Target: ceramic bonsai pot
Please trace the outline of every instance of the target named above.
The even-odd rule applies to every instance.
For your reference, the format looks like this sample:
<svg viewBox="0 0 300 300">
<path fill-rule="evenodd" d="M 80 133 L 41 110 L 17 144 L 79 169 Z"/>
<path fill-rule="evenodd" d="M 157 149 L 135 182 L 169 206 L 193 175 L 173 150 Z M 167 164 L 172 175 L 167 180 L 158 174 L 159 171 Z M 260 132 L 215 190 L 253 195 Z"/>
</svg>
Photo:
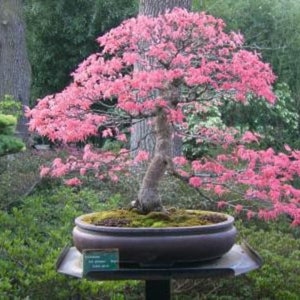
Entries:
<svg viewBox="0 0 300 300">
<path fill-rule="evenodd" d="M 98 226 L 87 223 L 82 220 L 86 215 L 78 217 L 75 221 L 76 225 L 73 230 L 73 238 L 76 248 L 81 252 L 85 250 L 114 249 L 118 249 L 120 258 L 120 264 L 134 264 L 154 266 L 171 266 L 175 264 L 182 264 L 199 262 L 214 259 L 220 257 L 231 249 L 235 241 L 236 233 L 236 229 L 233 224 L 234 220 L 233 216 L 225 215 L 228 218 L 222 222 L 210 225 L 206 225 L 187 227 L 149 228 L 107 227 L 105 226 Z"/>
</svg>

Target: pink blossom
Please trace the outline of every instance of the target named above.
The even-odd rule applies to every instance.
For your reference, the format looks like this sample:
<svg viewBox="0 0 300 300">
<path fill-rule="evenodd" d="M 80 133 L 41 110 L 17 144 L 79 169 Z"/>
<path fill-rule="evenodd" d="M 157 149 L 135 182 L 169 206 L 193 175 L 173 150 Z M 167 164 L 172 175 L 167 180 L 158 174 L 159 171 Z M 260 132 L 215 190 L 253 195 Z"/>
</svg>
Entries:
<svg viewBox="0 0 300 300">
<path fill-rule="evenodd" d="M 220 196 L 225 193 L 225 189 L 220 185 L 216 185 L 214 189 L 214 192 L 219 196 Z"/>
<path fill-rule="evenodd" d="M 200 178 L 198 177 L 191 177 L 189 180 L 189 184 L 194 187 L 197 188 L 199 188 L 201 186 L 202 182 Z"/>
<path fill-rule="evenodd" d="M 217 207 L 221 209 L 227 206 L 228 204 L 228 202 L 223 200 L 217 202 Z"/>
<path fill-rule="evenodd" d="M 243 206 L 239 204 L 235 206 L 235 212 L 238 213 L 239 213 L 243 210 Z"/>
<path fill-rule="evenodd" d="M 47 167 L 42 167 L 40 171 L 40 176 L 43 177 L 44 177 L 50 174 L 51 169 Z"/>
<path fill-rule="evenodd" d="M 149 152 L 140 150 L 137 154 L 134 160 L 137 163 L 149 160 Z"/>
<path fill-rule="evenodd" d="M 110 178 L 112 182 L 118 182 L 119 178 L 118 177 L 115 173 L 111 172 L 109 172 L 109 178 Z"/>
<path fill-rule="evenodd" d="M 86 173 L 87 172 L 87 168 L 85 166 L 84 168 L 80 168 L 80 175 L 84 176 Z"/>
<path fill-rule="evenodd" d="M 176 170 L 179 175 L 184 178 L 189 178 L 189 173 L 188 172 L 181 169 L 178 169 Z"/>
<path fill-rule="evenodd" d="M 112 129 L 110 128 L 106 129 L 102 131 L 102 136 L 105 137 L 112 137 L 113 135 Z"/>
<path fill-rule="evenodd" d="M 254 212 L 250 210 L 248 210 L 247 213 L 247 218 L 248 220 L 252 219 L 255 215 L 255 212 Z"/>
<path fill-rule="evenodd" d="M 127 138 L 125 134 L 119 134 L 116 136 L 117 140 L 124 142 L 128 141 L 127 140 Z"/>
<path fill-rule="evenodd" d="M 253 132 L 248 131 L 243 134 L 245 135 L 243 135 L 241 140 L 243 141 L 241 142 L 249 143 L 254 142 L 258 143 L 258 135 L 256 134 L 251 133 Z"/>
<path fill-rule="evenodd" d="M 175 157 L 174 156 L 173 161 L 176 165 L 181 166 L 186 165 L 188 161 L 187 160 L 186 158 L 182 156 L 177 156 L 179 157 Z"/>
<path fill-rule="evenodd" d="M 192 168 L 195 172 L 199 172 L 199 171 L 203 170 L 203 166 L 200 161 L 195 160 L 195 161 L 192 162 Z"/>
<path fill-rule="evenodd" d="M 74 178 L 70 178 L 72 179 L 65 180 L 65 184 L 69 186 L 78 186 L 82 184 L 82 181 L 76 177 Z"/>
</svg>

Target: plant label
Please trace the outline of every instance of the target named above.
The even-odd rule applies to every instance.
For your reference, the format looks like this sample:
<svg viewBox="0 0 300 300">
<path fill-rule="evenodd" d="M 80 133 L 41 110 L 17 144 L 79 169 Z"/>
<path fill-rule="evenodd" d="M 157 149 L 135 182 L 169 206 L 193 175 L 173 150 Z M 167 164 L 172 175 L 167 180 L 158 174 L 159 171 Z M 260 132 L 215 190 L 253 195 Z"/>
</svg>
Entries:
<svg viewBox="0 0 300 300">
<path fill-rule="evenodd" d="M 118 249 L 101 249 L 97 250 L 84 250 L 83 253 L 83 276 L 85 276 L 89 273 L 92 272 L 103 271 L 107 271 L 119 269 L 119 253 Z"/>
</svg>

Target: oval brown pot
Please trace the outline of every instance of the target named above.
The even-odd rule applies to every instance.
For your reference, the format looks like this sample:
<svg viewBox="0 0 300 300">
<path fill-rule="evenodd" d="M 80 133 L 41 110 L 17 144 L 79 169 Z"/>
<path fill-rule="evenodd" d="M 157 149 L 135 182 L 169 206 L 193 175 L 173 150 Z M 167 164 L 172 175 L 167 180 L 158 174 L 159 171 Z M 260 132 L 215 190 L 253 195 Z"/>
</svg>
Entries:
<svg viewBox="0 0 300 300">
<path fill-rule="evenodd" d="M 230 250 L 234 243 L 237 231 L 233 224 L 234 220 L 232 216 L 226 215 L 228 220 L 216 224 L 187 227 L 157 228 L 137 228 L 109 227 L 92 225 L 82 221 L 83 216 L 78 217 L 75 221 L 76 225 L 73 230 L 73 238 L 76 248 L 81 252 L 84 250 L 118 249 L 121 264 L 129 264 L 152 265 L 157 266 L 161 265 L 168 266 L 180 263 L 191 263 L 214 259 L 221 256 Z"/>
</svg>

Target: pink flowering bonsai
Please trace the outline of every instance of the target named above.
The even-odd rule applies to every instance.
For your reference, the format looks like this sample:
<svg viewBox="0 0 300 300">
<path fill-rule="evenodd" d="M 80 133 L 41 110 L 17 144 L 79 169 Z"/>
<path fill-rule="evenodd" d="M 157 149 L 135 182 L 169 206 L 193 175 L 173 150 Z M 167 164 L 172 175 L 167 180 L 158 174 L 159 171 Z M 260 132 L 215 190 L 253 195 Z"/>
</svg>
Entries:
<svg viewBox="0 0 300 300">
<path fill-rule="evenodd" d="M 148 160 L 148 166 L 140 186 L 135 205 L 137 209 L 145 213 L 164 209 L 158 191 L 159 182 L 166 172 L 188 183 L 198 189 L 208 189 L 214 191 L 219 197 L 218 206 L 233 205 L 237 211 L 246 210 L 249 218 L 256 215 L 264 219 L 274 218 L 283 213 L 290 215 L 294 224 L 300 224 L 300 191 L 292 185 L 293 179 L 300 174 L 300 151 L 294 151 L 286 145 L 286 152 L 277 154 L 271 149 L 255 151 L 247 148 L 247 143 L 258 142 L 259 136 L 254 133 L 248 132 L 241 134 L 230 128 L 226 132 L 216 128 L 201 126 L 193 134 L 201 148 L 201 141 L 208 141 L 220 144 L 226 149 L 225 153 L 214 158 L 204 157 L 198 160 L 188 161 L 184 156 L 172 157 L 172 140 L 175 135 L 182 137 L 190 135 L 187 119 L 187 115 L 196 112 L 206 111 L 211 105 L 221 105 L 224 99 L 246 103 L 248 94 L 254 95 L 261 101 L 276 102 L 271 85 L 276 80 L 269 65 L 262 62 L 259 54 L 243 50 L 243 38 L 240 34 L 224 32 L 225 22 L 204 13 L 192 13 L 179 9 L 174 10 L 156 18 L 141 16 L 128 20 L 98 39 L 100 52 L 92 55 L 82 62 L 74 73 L 72 83 L 61 92 L 41 99 L 34 108 L 28 111 L 30 129 L 48 137 L 53 142 L 71 145 L 85 144 L 80 155 L 71 156 L 65 161 L 56 158 L 51 166 L 42 168 L 41 175 L 56 176 L 63 176 L 77 172 L 78 176 L 67 180 L 69 185 L 80 185 L 86 173 L 91 171 L 100 180 L 117 180 L 120 173 L 130 169 L 142 161 Z M 92 137 L 104 139 L 113 138 L 126 144 L 131 132 L 130 125 L 148 119 L 148 125 L 152 126 L 156 141 L 154 153 L 150 154 L 140 150 L 134 158 L 126 145 L 118 153 L 94 147 L 89 142 Z M 241 199 L 250 205 L 243 205 L 221 199 L 228 192 L 237 191 L 242 186 Z"/>
</svg>

